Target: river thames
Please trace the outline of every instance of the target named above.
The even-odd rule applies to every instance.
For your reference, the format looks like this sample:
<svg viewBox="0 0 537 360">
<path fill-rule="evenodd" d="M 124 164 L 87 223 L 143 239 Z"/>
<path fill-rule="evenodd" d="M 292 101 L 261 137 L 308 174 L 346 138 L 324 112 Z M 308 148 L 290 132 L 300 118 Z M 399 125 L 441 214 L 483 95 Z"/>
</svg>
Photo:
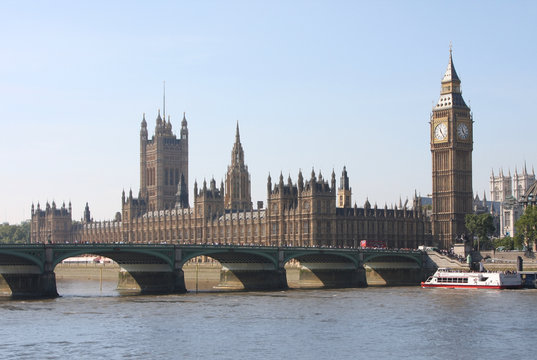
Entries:
<svg viewBox="0 0 537 360">
<path fill-rule="evenodd" d="M 277 292 L 195 293 L 160 296 L 120 296 L 114 289 L 116 282 L 105 282 L 102 291 L 96 281 L 58 281 L 58 289 L 62 297 L 50 300 L 24 301 L 0 300 L 1 337 L 0 352 L 3 358 L 32 359 L 100 359 L 328 359 L 515 359 L 534 358 L 537 338 L 537 290 L 474 290 L 422 289 L 418 287 L 372 287 L 361 289 L 331 290 L 293 290 Z"/>
</svg>

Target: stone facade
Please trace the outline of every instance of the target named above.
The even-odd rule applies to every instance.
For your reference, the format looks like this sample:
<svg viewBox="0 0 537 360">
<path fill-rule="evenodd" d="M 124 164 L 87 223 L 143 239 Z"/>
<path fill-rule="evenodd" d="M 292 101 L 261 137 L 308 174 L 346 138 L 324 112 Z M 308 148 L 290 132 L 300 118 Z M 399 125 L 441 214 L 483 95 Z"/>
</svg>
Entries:
<svg viewBox="0 0 537 360">
<path fill-rule="evenodd" d="M 454 68 L 451 50 L 447 69 L 441 83 L 441 93 L 438 103 L 433 109 L 430 121 L 430 131 L 432 162 L 432 232 L 435 243 L 444 248 L 450 248 L 456 239 L 467 232 L 465 225 L 465 215 L 473 212 L 472 169 L 473 134 L 473 119 L 469 107 L 465 104 L 460 87 L 461 82 Z"/>
<path fill-rule="evenodd" d="M 531 175 L 527 170 L 525 164 L 523 170 L 520 174 L 516 168 L 513 177 L 510 170 L 506 176 L 501 168 L 496 176 L 492 170 L 490 181 L 490 186 L 491 196 L 493 201 L 499 202 L 500 206 L 499 217 L 499 237 L 510 236 L 516 235 L 515 222 L 522 216 L 525 207 L 524 202 L 525 196 L 536 181 L 535 174 L 533 168 Z"/>
<path fill-rule="evenodd" d="M 53 200 L 52 204 L 46 203 L 45 210 L 41 210 L 39 202 L 36 209 L 32 203 L 31 212 L 31 242 L 39 242 L 41 243 L 56 242 L 66 243 L 72 241 L 72 208 L 70 202 L 67 209 L 64 203 L 61 208 L 57 208 L 55 203 Z"/>
<path fill-rule="evenodd" d="M 145 200 L 149 212 L 161 209 L 174 209 L 178 193 L 182 195 L 180 202 L 182 207 L 188 207 L 188 131 L 186 118 L 183 113 L 179 140 L 172 131 L 172 125 L 169 117 L 167 121 L 161 118 L 159 110 L 156 122 L 155 133 L 152 138 L 148 139 L 147 125 L 144 114 L 141 125 L 140 138 L 140 198 Z M 186 189 L 186 193 L 180 193 Z"/>
<path fill-rule="evenodd" d="M 226 176 L 226 181 L 225 186 L 226 190 L 224 198 L 225 206 L 227 209 L 236 210 L 252 210 L 251 190 L 250 175 L 244 161 L 244 152 L 240 140 L 239 127 L 237 122 L 235 143 L 232 150 L 231 159 L 231 164 L 228 168 Z"/>
<path fill-rule="evenodd" d="M 309 179 L 304 179 L 301 170 L 295 183 L 289 178 L 285 183 L 282 174 L 274 185 L 270 176 L 267 180 L 267 208 L 252 209 L 250 175 L 244 161 L 244 151 L 241 144 L 238 125 L 230 164 L 226 176 L 225 187 L 223 181 L 218 188 L 213 178 L 209 184 L 205 180 L 200 188 L 195 181 L 193 195 L 193 208 L 188 205 L 186 178 L 188 171 L 180 166 L 188 163 L 180 152 L 186 150 L 180 142 L 189 138 L 185 117 L 182 122 L 181 139 L 176 139 L 171 130 L 171 122 L 163 122 L 159 115 L 153 140 L 147 140 L 145 116 L 142 122 L 140 167 L 141 187 L 138 197 L 134 197 L 132 191 L 122 194 L 122 210 L 114 220 L 97 222 L 92 220 L 88 204 L 81 222 L 71 222 L 71 209 L 41 211 L 32 209 L 32 242 L 60 242 L 91 243 L 95 242 L 245 244 L 287 246 L 318 246 L 351 247 L 358 246 L 361 240 L 385 241 L 388 247 L 401 248 L 415 248 L 419 245 L 431 243 L 430 220 L 424 214 L 420 199 L 416 195 L 412 208 L 400 205 L 390 209 L 374 207 L 367 200 L 362 209 L 351 205 L 352 195 L 346 168 L 343 169 L 339 188 L 336 187 L 336 177 L 333 171 L 329 182 L 319 172 L 317 176 L 313 170 Z M 165 155 L 176 150 L 182 160 L 176 163 L 174 156 Z"/>
</svg>

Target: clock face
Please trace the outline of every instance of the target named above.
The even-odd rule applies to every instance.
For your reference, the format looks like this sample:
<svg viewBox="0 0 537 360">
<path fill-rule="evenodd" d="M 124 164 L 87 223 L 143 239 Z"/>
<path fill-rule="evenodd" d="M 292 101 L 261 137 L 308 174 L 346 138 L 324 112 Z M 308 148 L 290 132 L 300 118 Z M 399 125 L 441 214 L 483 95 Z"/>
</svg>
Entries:
<svg viewBox="0 0 537 360">
<path fill-rule="evenodd" d="M 447 137 L 447 127 L 446 123 L 442 122 L 437 125 L 434 130 L 434 138 L 437 140 L 445 140 Z"/>
<path fill-rule="evenodd" d="M 464 123 L 460 123 L 457 128 L 457 134 L 459 138 L 459 139 L 464 140 L 468 139 L 469 135 L 469 131 L 468 126 Z"/>
</svg>

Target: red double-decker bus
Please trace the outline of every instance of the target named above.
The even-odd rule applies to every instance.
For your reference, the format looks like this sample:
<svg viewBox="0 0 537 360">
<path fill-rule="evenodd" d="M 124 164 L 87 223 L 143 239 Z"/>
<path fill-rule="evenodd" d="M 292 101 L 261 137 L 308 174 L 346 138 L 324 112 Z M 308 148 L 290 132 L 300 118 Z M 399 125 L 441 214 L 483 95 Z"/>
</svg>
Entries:
<svg viewBox="0 0 537 360">
<path fill-rule="evenodd" d="M 385 241 L 379 240 L 361 240 L 360 243 L 360 247 L 363 248 L 380 248 L 384 249 L 387 248 L 386 243 Z"/>
</svg>

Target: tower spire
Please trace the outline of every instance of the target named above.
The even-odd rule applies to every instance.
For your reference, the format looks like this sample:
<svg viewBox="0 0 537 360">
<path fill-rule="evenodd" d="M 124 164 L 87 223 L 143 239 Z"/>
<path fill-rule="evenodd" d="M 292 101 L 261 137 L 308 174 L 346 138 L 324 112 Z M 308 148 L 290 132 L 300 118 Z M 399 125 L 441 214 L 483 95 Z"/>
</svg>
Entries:
<svg viewBox="0 0 537 360">
<path fill-rule="evenodd" d="M 453 65 L 452 50 L 452 45 L 450 41 L 449 57 L 449 61 L 448 64 L 442 83 L 447 82 L 455 81 L 459 81 L 460 83 L 460 80 L 455 70 L 454 63 Z"/>
<path fill-rule="evenodd" d="M 165 81 L 163 81 L 163 117 L 164 121 L 166 119 L 165 112 Z"/>
<path fill-rule="evenodd" d="M 440 97 L 436 105 L 433 110 L 441 110 L 455 108 L 462 108 L 466 110 L 468 108 L 462 96 L 461 87 L 460 88 L 461 82 L 457 74 L 453 62 L 452 51 L 452 47 L 450 43 L 449 59 L 447 68 L 441 83 L 441 88 Z"/>
<path fill-rule="evenodd" d="M 241 210 L 252 210 L 250 176 L 247 167 L 244 162 L 244 152 L 240 140 L 239 125 L 237 120 L 235 142 L 233 146 L 231 163 L 228 167 L 228 171 L 226 177 L 226 191 L 224 195 L 224 201 L 226 209 Z"/>
</svg>

